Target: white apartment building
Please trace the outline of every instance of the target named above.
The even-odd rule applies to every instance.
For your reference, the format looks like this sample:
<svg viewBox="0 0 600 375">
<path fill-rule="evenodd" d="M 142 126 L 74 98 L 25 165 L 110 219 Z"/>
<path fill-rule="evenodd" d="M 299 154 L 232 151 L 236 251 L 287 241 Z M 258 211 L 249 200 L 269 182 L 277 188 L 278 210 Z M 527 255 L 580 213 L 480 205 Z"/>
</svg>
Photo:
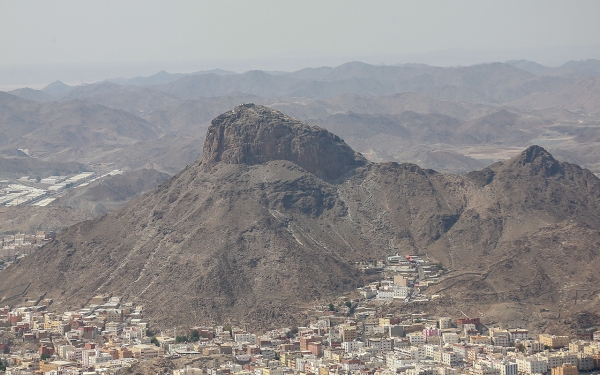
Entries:
<svg viewBox="0 0 600 375">
<path fill-rule="evenodd" d="M 428 358 L 433 358 L 435 352 L 441 351 L 441 347 L 438 345 L 432 345 L 428 344 L 423 346 L 425 350 L 425 356 Z"/>
<path fill-rule="evenodd" d="M 443 364 L 449 366 L 454 366 L 458 365 L 459 361 L 459 358 L 457 354 L 453 352 L 443 352 L 441 358 Z"/>
<path fill-rule="evenodd" d="M 424 346 L 405 346 L 407 347 L 396 348 L 397 353 L 407 356 L 414 360 L 422 360 L 426 359 L 426 350 Z"/>
<path fill-rule="evenodd" d="M 388 340 L 383 338 L 380 338 L 376 339 L 368 339 L 368 346 L 378 351 L 387 351 L 385 352 L 392 350 L 392 340 Z"/>
<path fill-rule="evenodd" d="M 395 371 L 398 367 L 399 368 L 414 364 L 417 361 L 413 359 L 407 359 L 403 354 L 395 352 L 388 352 L 385 358 L 386 360 L 386 366 L 390 369 Z"/>
<path fill-rule="evenodd" d="M 350 341 L 348 342 L 344 342 L 342 343 L 342 347 L 346 353 L 350 353 L 351 352 L 356 351 L 365 346 L 364 342 L 354 341 Z"/>
<path fill-rule="evenodd" d="M 240 343 L 248 343 L 253 345 L 256 344 L 256 336 L 255 334 L 247 333 L 236 333 L 234 336 L 234 341 Z"/>
<path fill-rule="evenodd" d="M 459 337 L 456 333 L 450 332 L 446 333 L 443 333 L 442 335 L 442 339 L 445 344 L 454 344 L 459 342 Z"/>
<path fill-rule="evenodd" d="M 505 363 L 500 363 L 495 365 L 494 367 L 498 367 L 500 370 L 500 375 L 518 375 L 518 367 L 517 363 L 511 362 L 503 362 Z"/>
<path fill-rule="evenodd" d="M 411 332 L 406 335 L 408 338 L 411 345 L 421 345 L 425 344 L 425 338 L 422 332 Z"/>
<path fill-rule="evenodd" d="M 531 356 L 527 357 L 521 357 L 517 358 L 516 362 L 518 366 L 518 370 L 520 373 L 529 374 L 527 375 L 545 373 L 548 369 L 548 364 L 545 359 L 535 356 Z"/>
</svg>

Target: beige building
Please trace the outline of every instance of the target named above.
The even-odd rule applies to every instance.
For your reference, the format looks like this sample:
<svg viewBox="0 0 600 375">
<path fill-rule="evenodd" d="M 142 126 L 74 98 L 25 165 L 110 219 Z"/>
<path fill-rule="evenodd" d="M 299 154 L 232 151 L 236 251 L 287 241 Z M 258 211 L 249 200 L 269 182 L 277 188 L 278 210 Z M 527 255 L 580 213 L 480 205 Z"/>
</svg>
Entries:
<svg viewBox="0 0 600 375">
<path fill-rule="evenodd" d="M 145 359 L 158 357 L 164 355 L 164 350 L 154 345 L 139 344 L 141 345 L 135 345 L 131 347 L 131 351 L 133 355 L 133 358 L 140 359 Z"/>
<path fill-rule="evenodd" d="M 552 369 L 552 375 L 578 375 L 578 371 L 577 367 L 571 364 L 565 364 L 563 365 Z"/>
<path fill-rule="evenodd" d="M 491 340 L 489 336 L 485 336 L 477 335 L 475 336 L 470 336 L 469 340 L 471 345 L 489 345 L 491 344 Z"/>
<path fill-rule="evenodd" d="M 344 324 L 343 326 L 342 324 L 340 331 L 341 331 L 342 341 L 345 342 L 355 341 L 357 339 L 358 335 L 358 331 L 356 326 L 352 326 Z"/>
<path fill-rule="evenodd" d="M 501 375 L 501 370 L 498 368 L 489 367 L 485 365 L 480 364 L 476 364 L 471 368 L 469 369 L 469 373 L 472 375 Z"/>
<path fill-rule="evenodd" d="M 541 343 L 546 346 L 556 349 L 557 348 L 561 348 L 569 345 L 569 336 L 560 336 L 545 334 L 540 334 L 539 339 L 540 343 Z"/>
</svg>

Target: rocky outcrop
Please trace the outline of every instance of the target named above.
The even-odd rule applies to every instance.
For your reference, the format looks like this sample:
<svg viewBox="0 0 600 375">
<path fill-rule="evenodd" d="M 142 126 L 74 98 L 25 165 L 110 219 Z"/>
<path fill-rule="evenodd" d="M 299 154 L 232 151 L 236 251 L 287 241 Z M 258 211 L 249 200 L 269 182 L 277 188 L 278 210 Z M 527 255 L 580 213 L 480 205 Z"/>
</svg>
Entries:
<svg viewBox="0 0 600 375">
<path fill-rule="evenodd" d="M 203 165 L 212 167 L 217 163 L 256 165 L 275 160 L 286 160 L 325 180 L 336 180 L 352 169 L 366 164 L 366 159 L 354 151 L 337 136 L 321 128 L 304 123 L 267 107 L 253 104 L 244 104 L 215 118 L 207 132 L 202 160 Z"/>
</svg>

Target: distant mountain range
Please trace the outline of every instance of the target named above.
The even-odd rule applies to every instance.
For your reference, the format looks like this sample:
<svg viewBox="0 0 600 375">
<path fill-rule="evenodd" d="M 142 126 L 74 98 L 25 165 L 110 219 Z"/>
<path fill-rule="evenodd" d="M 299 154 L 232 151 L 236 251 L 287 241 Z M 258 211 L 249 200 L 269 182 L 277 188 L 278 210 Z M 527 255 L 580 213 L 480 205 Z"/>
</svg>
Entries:
<svg viewBox="0 0 600 375">
<path fill-rule="evenodd" d="M 532 144 L 543 146 L 555 155 L 600 173 L 599 60 L 573 61 L 556 68 L 546 67 L 531 61 L 519 60 L 462 67 L 438 67 L 421 64 L 403 64 L 396 66 L 379 66 L 353 62 L 334 67 L 307 68 L 294 72 L 251 71 L 240 74 L 219 69 L 186 74 L 161 72 L 149 77 L 118 79 L 78 86 L 55 82 L 40 90 L 26 88 L 0 94 L 0 155 L 7 157 L 17 149 L 28 149 L 33 160 L 57 163 L 81 163 L 87 166 L 100 163 L 127 170 L 152 169 L 173 175 L 200 157 L 205 134 L 211 119 L 241 103 L 262 104 L 333 131 L 371 161 L 409 162 L 442 172 L 465 173 L 514 156 Z M 21 168 L 24 164 L 13 159 L 14 168 Z"/>
</svg>

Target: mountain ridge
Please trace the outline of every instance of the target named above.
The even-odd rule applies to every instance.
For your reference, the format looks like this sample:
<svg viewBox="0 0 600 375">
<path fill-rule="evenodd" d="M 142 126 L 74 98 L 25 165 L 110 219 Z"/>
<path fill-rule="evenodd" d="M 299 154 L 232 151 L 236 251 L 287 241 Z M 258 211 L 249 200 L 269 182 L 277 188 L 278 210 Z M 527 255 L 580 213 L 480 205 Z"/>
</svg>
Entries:
<svg viewBox="0 0 600 375">
<path fill-rule="evenodd" d="M 355 261 L 378 258 L 398 252 L 430 254 L 454 271 L 480 270 L 487 278 L 465 277 L 478 285 L 473 289 L 440 283 L 440 293 L 459 297 L 467 293 L 488 303 L 518 299 L 528 303 L 542 298 L 559 307 L 564 295 L 562 278 L 575 267 L 583 267 L 577 286 L 584 287 L 600 280 L 593 266 L 599 262 L 593 236 L 582 238 L 564 237 L 571 222 L 579 228 L 600 228 L 600 180 L 588 171 L 571 164 L 558 162 L 540 146 L 532 146 L 515 158 L 463 176 L 443 174 L 411 164 L 366 162 L 334 135 L 263 106 L 242 105 L 213 119 L 202 158 L 159 186 L 104 217 L 68 228 L 43 250 L 25 258 L 0 273 L 0 301 L 7 303 L 44 293 L 59 306 L 79 306 L 98 293 L 113 293 L 129 298 L 143 298 L 154 325 L 170 316 L 172 324 L 194 324 L 232 319 L 260 327 L 303 322 L 297 306 L 312 301 L 326 301 L 352 290 L 366 281 L 354 266 Z M 541 242 L 543 230 L 570 246 L 572 240 L 586 263 L 576 260 L 563 272 L 533 244 Z M 310 149 L 310 156 L 287 152 L 289 144 L 307 144 L 317 134 L 329 151 L 318 158 L 336 153 L 345 156 L 332 162 L 348 170 L 334 175 L 310 164 L 318 149 Z M 511 274 L 507 267 L 513 249 L 524 257 Z M 576 308 L 600 309 L 596 301 Z"/>
</svg>

